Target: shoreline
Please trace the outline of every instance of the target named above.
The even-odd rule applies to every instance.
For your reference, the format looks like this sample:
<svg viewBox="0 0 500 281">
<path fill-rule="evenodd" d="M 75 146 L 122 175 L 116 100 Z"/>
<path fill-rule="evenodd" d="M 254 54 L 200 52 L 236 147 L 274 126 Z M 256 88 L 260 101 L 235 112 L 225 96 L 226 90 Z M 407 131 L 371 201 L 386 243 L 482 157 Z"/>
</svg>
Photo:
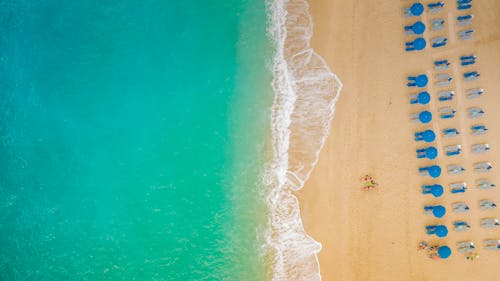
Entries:
<svg viewBox="0 0 500 281">
<path fill-rule="evenodd" d="M 309 3 L 314 26 L 312 46 L 344 84 L 341 97 L 338 102 L 330 133 L 317 165 L 303 189 L 297 192 L 300 203 L 302 219 L 306 232 L 323 246 L 318 256 L 323 280 L 365 280 L 395 281 L 408 280 L 492 281 L 500 273 L 499 269 L 493 270 L 500 262 L 500 253 L 479 250 L 480 260 L 468 262 L 464 256 L 456 251 L 454 244 L 460 240 L 473 240 L 478 248 L 482 247 L 482 239 L 490 238 L 500 239 L 500 230 L 484 231 L 477 220 L 485 215 L 477 211 L 476 202 L 484 194 L 472 187 L 465 197 L 450 196 L 447 187 L 443 202 L 446 206 L 465 198 L 474 209 L 466 216 L 472 223 L 472 229 L 463 235 L 450 230 L 450 236 L 444 240 L 455 252 L 449 260 L 429 260 L 424 253 L 417 251 L 417 243 L 425 238 L 432 243 L 441 241 L 427 237 L 423 230 L 424 225 L 433 221 L 422 213 L 422 205 L 435 201 L 420 194 L 419 186 L 428 180 L 417 175 L 416 168 L 424 163 L 415 159 L 414 150 L 418 145 L 413 142 L 412 135 L 414 131 L 425 126 L 416 126 L 409 122 L 409 114 L 415 111 L 408 103 L 409 92 L 405 85 L 405 75 L 431 68 L 433 60 L 444 56 L 454 59 L 470 49 L 479 55 L 480 84 L 488 93 L 479 103 L 484 105 L 487 115 L 481 122 L 492 128 L 487 140 L 492 149 L 487 159 L 495 166 L 500 163 L 500 130 L 495 130 L 494 123 L 500 116 L 499 84 L 494 80 L 500 73 L 496 66 L 500 64 L 500 24 L 493 11 L 500 11 L 499 5 L 493 1 L 474 2 L 475 28 L 478 34 L 472 42 L 461 45 L 454 44 L 442 51 L 428 50 L 421 54 L 406 54 L 402 47 L 405 37 L 402 31 L 405 20 L 402 15 L 402 7 L 412 2 L 405 1 L 394 4 L 389 1 L 373 0 L 360 4 L 336 0 L 320 0 Z M 380 185 L 375 192 L 361 191 L 359 178 L 365 174 L 372 174 Z M 499 173 L 494 170 L 489 176 L 496 183 L 500 182 Z M 450 213 L 445 220 L 447 225 L 460 217 Z M 474 174 L 468 173 L 463 179 L 473 185 Z M 466 129 L 470 122 L 460 117 L 460 128 Z M 455 160 L 440 156 L 444 167 Z M 464 135 L 461 140 L 464 147 L 472 141 Z M 500 195 L 494 191 L 489 196 L 500 202 Z M 464 162 L 470 163 L 476 159 L 465 154 Z M 455 178 L 443 174 L 442 181 L 449 182 Z M 451 12 L 455 2 L 445 1 Z M 458 104 L 458 109 L 463 111 L 469 104 Z M 441 107 L 434 99 L 430 107 Z M 500 217 L 498 208 L 490 215 Z M 447 125 L 439 120 L 438 126 Z"/>
<path fill-rule="evenodd" d="M 274 98 L 271 110 L 272 149 L 272 159 L 265 175 L 264 182 L 269 188 L 266 201 L 270 213 L 269 230 L 266 234 L 266 245 L 271 252 L 272 280 L 321 280 L 317 254 L 321 249 L 321 244 L 313 239 L 305 232 L 300 212 L 299 201 L 295 193 L 302 188 L 304 183 L 309 177 L 318 160 L 319 153 L 324 144 L 329 133 L 331 122 L 342 84 L 329 68 L 324 60 L 314 52 L 310 45 L 310 40 L 312 29 L 312 21 L 307 0 L 293 0 L 289 1 L 275 0 L 269 8 L 271 25 L 269 29 L 269 34 L 275 46 L 275 53 L 273 59 L 273 82 Z"/>
</svg>

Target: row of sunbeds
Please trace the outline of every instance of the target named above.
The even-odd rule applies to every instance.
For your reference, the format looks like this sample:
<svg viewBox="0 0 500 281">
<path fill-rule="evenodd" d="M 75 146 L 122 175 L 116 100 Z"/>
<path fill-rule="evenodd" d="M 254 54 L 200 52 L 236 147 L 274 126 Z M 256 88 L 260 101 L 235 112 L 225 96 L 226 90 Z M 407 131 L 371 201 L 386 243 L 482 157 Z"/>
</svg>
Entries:
<svg viewBox="0 0 500 281">
<path fill-rule="evenodd" d="M 457 242 L 456 244 L 457 248 L 460 253 L 470 253 L 476 250 L 476 248 L 473 242 L 469 240 L 470 241 L 465 241 Z M 486 239 L 484 240 L 483 241 L 483 248 L 487 250 L 492 250 L 499 251 L 500 249 L 500 240 L 494 239 Z"/>
<path fill-rule="evenodd" d="M 446 46 L 448 42 L 448 38 L 438 32 L 445 30 L 446 20 L 443 16 L 439 16 L 446 4 L 442 1 L 429 3 L 426 8 L 422 3 L 418 2 L 413 3 L 412 5 L 403 9 L 404 16 L 412 20 L 415 19 L 420 19 L 423 14 L 426 10 L 431 16 L 429 23 L 432 34 L 430 41 L 431 48 L 438 48 Z M 469 11 L 472 7 L 472 0 L 457 0 L 457 9 L 460 13 L 456 18 L 456 26 L 460 29 L 457 33 L 457 38 L 462 41 L 471 40 L 475 30 L 471 27 L 474 16 Z M 420 20 L 416 20 L 404 26 L 404 33 L 415 38 L 410 38 L 405 44 L 405 49 L 407 52 L 424 50 L 428 44 L 423 35 L 427 28 L 424 22 Z"/>
<path fill-rule="evenodd" d="M 435 100 L 437 104 L 437 117 L 444 119 L 440 123 L 446 125 L 447 121 L 456 117 L 457 111 L 453 106 L 453 102 L 457 95 L 451 87 L 454 78 L 449 69 L 452 63 L 446 59 L 434 60 L 433 68 L 436 74 L 429 76 L 424 73 L 407 76 L 407 86 L 412 89 L 419 89 L 419 92 L 410 94 L 410 104 L 424 106 L 431 102 L 431 95 L 426 89 L 431 79 L 434 87 L 438 89 L 435 94 Z M 463 54 L 458 59 L 463 83 L 466 87 L 463 94 L 466 100 L 472 100 L 480 98 L 486 91 L 479 87 L 467 87 L 470 82 L 478 80 L 481 76 L 475 68 L 477 56 L 473 54 Z M 435 140 L 438 133 L 429 128 L 424 130 L 417 131 L 414 136 L 415 141 L 429 144 L 428 146 L 416 148 L 416 158 L 435 160 L 438 156 L 438 149 L 431 145 Z M 411 40 L 406 43 L 406 51 L 424 50 L 427 43 L 423 37 L 426 27 L 423 21 L 419 20 L 405 26 L 404 30 Z M 415 123 L 430 125 L 433 119 L 433 113 L 423 108 L 422 110 L 411 115 L 411 120 Z M 442 238 L 448 236 L 448 229 L 443 223 L 425 226 L 426 233 Z M 442 170 L 439 165 L 421 166 L 418 172 L 423 176 L 438 178 L 441 174 Z M 425 213 L 439 219 L 446 215 L 446 208 L 441 205 L 427 205 L 423 208 Z M 461 144 L 447 144 L 442 146 L 442 154 L 448 157 L 455 157 L 463 153 Z M 439 184 L 422 185 L 422 193 L 432 195 L 437 198 L 442 196 L 444 192 L 443 186 Z M 469 133 L 473 140 L 478 136 L 483 136 L 489 131 L 484 124 L 476 123 L 469 126 Z M 405 9 L 405 16 L 412 18 L 420 16 L 426 10 L 421 3 L 416 3 Z M 470 148 L 471 154 L 485 154 L 491 149 L 488 143 L 483 141 L 471 143 Z M 486 113 L 480 106 L 470 106 L 464 112 L 469 119 L 478 120 Z M 479 161 L 472 164 L 472 169 L 475 173 L 486 174 L 493 168 L 489 161 Z M 439 133 L 443 139 L 447 138 L 452 139 L 462 134 L 458 129 L 450 126 L 445 126 Z M 456 25 L 460 27 L 468 27 L 472 25 L 473 14 L 466 14 L 458 13 Z M 496 228 L 500 226 L 498 219 L 493 217 L 483 217 L 480 221 L 480 226 L 485 229 Z M 445 29 L 445 19 L 430 16 L 431 32 L 436 32 Z M 487 190 L 496 187 L 487 177 L 482 176 L 475 181 L 475 186 L 481 190 Z M 463 182 L 453 182 L 448 184 L 451 194 L 464 193 L 467 189 L 467 184 Z M 452 229 L 457 232 L 467 231 L 471 226 L 467 220 L 461 219 L 452 222 Z M 478 206 L 481 211 L 489 212 L 497 206 L 493 199 L 480 199 Z M 451 204 L 451 209 L 455 213 L 467 213 L 470 209 L 469 205 L 461 200 Z M 467 171 L 460 163 L 447 165 L 445 169 L 451 175 L 459 175 Z M 427 4 L 427 11 L 431 14 L 438 14 L 444 8 L 444 2 L 436 2 Z M 439 36 L 431 39 L 432 47 L 437 48 L 446 45 L 447 37 Z M 457 35 L 460 40 L 471 40 L 474 30 L 460 30 Z M 500 249 L 500 243 L 492 238 L 484 241 L 486 249 Z M 470 9 L 473 1 L 466 1 L 458 0 L 457 9 L 461 11 Z M 463 252 L 469 241 L 464 241 L 456 244 L 458 252 Z M 437 255 L 443 259 L 448 256 Z"/>
</svg>

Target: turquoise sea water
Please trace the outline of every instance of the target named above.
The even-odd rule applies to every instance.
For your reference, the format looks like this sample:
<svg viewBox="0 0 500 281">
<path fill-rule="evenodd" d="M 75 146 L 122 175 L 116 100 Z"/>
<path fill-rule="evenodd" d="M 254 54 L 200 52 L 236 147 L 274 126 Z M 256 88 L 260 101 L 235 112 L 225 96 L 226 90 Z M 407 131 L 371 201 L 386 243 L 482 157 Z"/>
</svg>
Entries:
<svg viewBox="0 0 500 281">
<path fill-rule="evenodd" d="M 266 12 L 264 0 L 178 1 L 106 1 L 7 0 L 0 3 L 0 280 L 265 280 L 267 270 L 261 248 L 266 216 L 259 182 L 268 138 L 271 74 L 267 68 L 271 53 L 266 31 Z"/>
</svg>

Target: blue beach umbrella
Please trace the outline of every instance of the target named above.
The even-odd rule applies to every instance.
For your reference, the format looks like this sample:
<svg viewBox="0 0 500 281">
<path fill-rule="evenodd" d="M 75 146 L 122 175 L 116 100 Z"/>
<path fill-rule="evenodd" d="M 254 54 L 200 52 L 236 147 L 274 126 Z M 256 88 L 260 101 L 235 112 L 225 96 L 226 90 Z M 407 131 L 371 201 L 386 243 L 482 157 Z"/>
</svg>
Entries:
<svg viewBox="0 0 500 281">
<path fill-rule="evenodd" d="M 428 171 L 429 175 L 433 178 L 436 178 L 440 176 L 441 172 L 441 167 L 436 165 L 435 165 L 428 167 Z"/>
<path fill-rule="evenodd" d="M 418 21 L 412 25 L 412 31 L 416 34 L 420 34 L 424 33 L 424 32 L 426 28 L 425 24 L 420 21 Z"/>
<path fill-rule="evenodd" d="M 425 132 L 424 130 L 423 137 L 425 142 L 432 142 L 434 141 L 436 137 L 435 133 L 431 130 L 426 130 Z"/>
<path fill-rule="evenodd" d="M 441 167 L 436 165 L 431 165 L 433 166 L 420 167 L 418 170 L 421 175 L 424 176 L 428 175 L 429 176 L 433 178 L 436 178 L 440 176 L 441 172 Z"/>
<path fill-rule="evenodd" d="M 448 258 L 451 254 L 452 253 L 450 248 L 447 246 L 442 246 L 438 248 L 438 253 L 439 257 L 443 258 L 444 259 Z"/>
<path fill-rule="evenodd" d="M 415 141 L 419 141 L 432 142 L 434 141 L 436 136 L 434 132 L 431 130 L 424 130 L 426 131 L 416 132 L 414 133 L 414 137 Z"/>
<path fill-rule="evenodd" d="M 429 93 L 425 91 L 419 93 L 417 99 L 419 104 L 420 104 L 424 105 L 429 103 L 431 98 Z"/>
<path fill-rule="evenodd" d="M 410 11 L 412 15 L 416 16 L 420 16 L 423 12 L 424 11 L 424 7 L 423 4 L 416 2 L 418 3 L 414 3 L 410 8 Z"/>
<path fill-rule="evenodd" d="M 432 159 L 431 160 L 436 158 L 438 153 L 437 149 L 436 148 L 431 146 L 431 147 L 426 148 L 425 151 L 425 155 L 428 159 Z"/>
<path fill-rule="evenodd" d="M 418 37 L 420 38 L 416 38 L 413 42 L 413 48 L 416 50 L 423 50 L 426 46 L 426 42 L 424 38 Z M 420 86 L 418 87 L 422 87 L 424 86 Z M 418 86 L 418 81 L 417 84 Z"/>
<path fill-rule="evenodd" d="M 418 87 L 425 87 L 427 85 L 428 81 L 428 79 L 427 75 L 423 74 L 421 74 L 416 77 L 415 82 Z M 424 39 L 422 38 L 417 38 L 414 42 L 414 44 L 419 39 Z"/>
<path fill-rule="evenodd" d="M 444 192 L 444 190 L 442 186 L 438 184 L 436 184 L 432 186 L 431 193 L 433 196 L 437 198 L 438 197 L 442 196 Z"/>
<path fill-rule="evenodd" d="M 418 117 L 420 122 L 425 123 L 429 123 L 432 119 L 432 113 L 428 111 L 423 111 L 421 112 L 420 112 Z"/>
<path fill-rule="evenodd" d="M 425 194 L 432 194 L 435 198 L 442 196 L 444 190 L 442 186 L 438 184 L 433 184 L 435 185 L 423 185 L 422 188 L 422 193 Z"/>
<path fill-rule="evenodd" d="M 434 141 L 436 137 L 435 133 L 431 130 L 427 130 L 423 132 L 422 131 L 422 136 L 424 141 L 427 142 L 432 142 Z"/>
<path fill-rule="evenodd" d="M 446 237 L 448 233 L 448 228 L 447 230 L 446 226 L 442 225 L 440 225 L 436 226 L 435 234 L 437 234 L 435 235 L 441 238 Z"/>
<path fill-rule="evenodd" d="M 436 205 L 438 206 L 433 206 L 432 211 L 433 215 L 437 218 L 439 218 L 443 217 L 446 213 L 446 209 L 445 207 L 441 205 Z"/>
</svg>

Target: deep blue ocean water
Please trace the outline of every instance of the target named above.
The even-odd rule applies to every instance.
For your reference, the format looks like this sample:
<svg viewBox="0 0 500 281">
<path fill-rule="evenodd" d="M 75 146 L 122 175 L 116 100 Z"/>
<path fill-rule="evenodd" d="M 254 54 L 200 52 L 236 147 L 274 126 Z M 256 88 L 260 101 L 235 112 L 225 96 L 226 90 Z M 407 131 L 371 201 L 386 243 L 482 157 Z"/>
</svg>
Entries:
<svg viewBox="0 0 500 281">
<path fill-rule="evenodd" d="M 112 1 L 0 0 L 0 280 L 265 280 L 267 269 L 261 247 L 266 218 L 259 181 L 268 141 L 271 73 L 266 66 L 271 56 L 271 48 L 266 33 L 266 12 L 264 0 L 178 1 Z"/>
</svg>

